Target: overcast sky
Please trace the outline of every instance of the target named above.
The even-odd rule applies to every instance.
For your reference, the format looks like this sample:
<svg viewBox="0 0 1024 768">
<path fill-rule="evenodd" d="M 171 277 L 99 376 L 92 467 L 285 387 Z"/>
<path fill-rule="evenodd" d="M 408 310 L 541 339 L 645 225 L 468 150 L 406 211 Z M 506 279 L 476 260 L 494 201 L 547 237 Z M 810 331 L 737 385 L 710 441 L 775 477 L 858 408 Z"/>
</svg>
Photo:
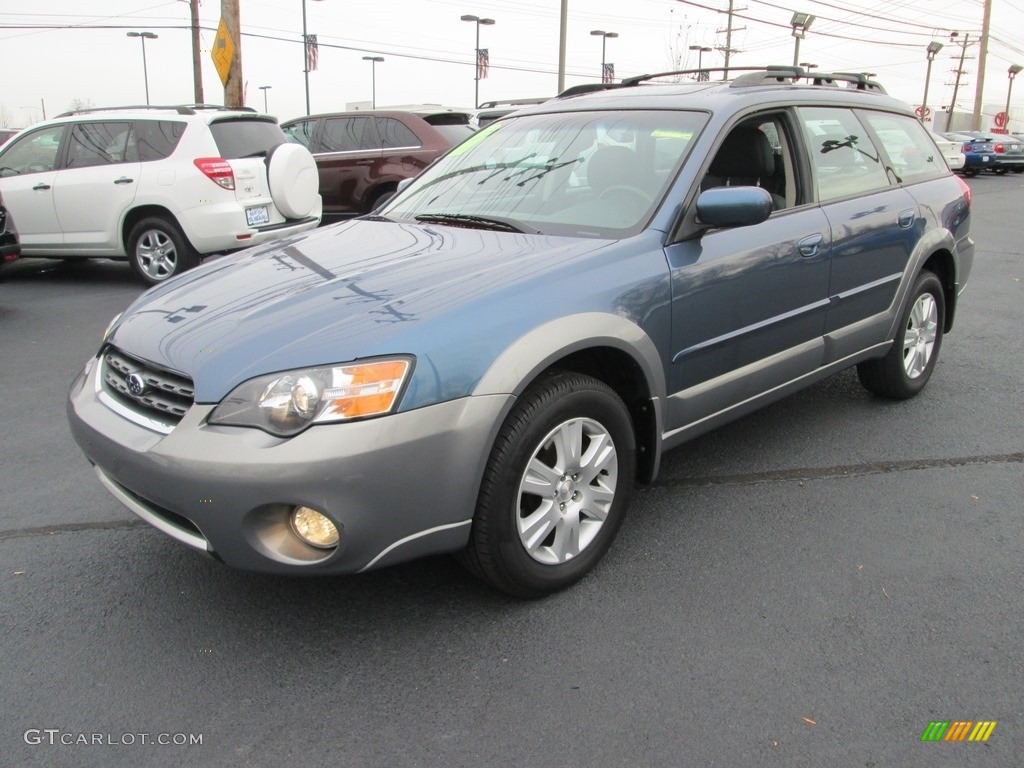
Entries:
<svg viewBox="0 0 1024 768">
<path fill-rule="evenodd" d="M 242 64 L 248 104 L 262 110 L 265 94 L 270 112 L 283 120 L 305 114 L 301 10 L 306 6 L 307 30 L 320 38 L 319 69 L 309 74 L 312 112 L 336 111 L 371 98 L 371 63 L 362 56 L 384 56 L 376 67 L 377 106 L 422 103 L 472 107 L 476 25 L 459 20 L 466 13 L 496 20 L 494 26 L 481 26 L 481 47 L 490 50 L 490 76 L 480 82 L 480 101 L 554 95 L 557 88 L 560 0 L 241 0 Z M 160 36 L 146 43 L 151 104 L 193 103 L 189 6 L 184 0 L 0 0 L 0 66 L 5 78 L 0 94 L 0 125 L 23 126 L 68 109 L 76 99 L 98 107 L 145 102 L 141 40 L 126 37 L 127 30 L 150 31 Z M 800 48 L 800 61 L 815 63 L 823 70 L 874 72 L 890 93 L 914 105 L 921 103 L 926 69 L 925 46 L 933 39 L 946 44 L 934 62 L 928 104 L 949 104 L 960 45 L 949 41 L 951 30 L 976 41 L 982 26 L 982 0 L 743 0 L 734 22 L 732 67 L 793 63 L 794 43 L 789 24 L 794 10 L 817 15 Z M 616 78 L 698 64 L 690 45 L 724 48 L 727 0 L 569 0 L 566 85 L 600 80 L 601 39 L 590 31 L 616 32 L 620 37 L 607 40 L 607 60 L 614 63 Z M 994 0 L 984 103 L 1000 110 L 1006 103 L 1009 64 L 1024 63 L 1024 0 Z M 201 0 L 203 93 L 208 103 L 224 103 L 224 93 L 209 54 L 221 10 L 220 0 Z M 974 107 L 979 48 L 972 44 L 966 49 L 965 71 L 957 101 L 960 110 Z M 1024 75 L 1014 94 L 1012 113 L 1024 120 Z M 704 66 L 722 66 L 721 52 L 703 53 Z"/>
</svg>

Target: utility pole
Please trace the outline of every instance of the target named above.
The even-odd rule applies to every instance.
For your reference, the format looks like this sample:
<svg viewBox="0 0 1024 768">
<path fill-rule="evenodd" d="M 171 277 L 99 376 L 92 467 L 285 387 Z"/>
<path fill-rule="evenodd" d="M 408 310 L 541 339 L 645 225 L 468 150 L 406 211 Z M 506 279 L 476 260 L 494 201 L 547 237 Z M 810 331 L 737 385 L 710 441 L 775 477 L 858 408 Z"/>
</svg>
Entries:
<svg viewBox="0 0 1024 768">
<path fill-rule="evenodd" d="M 199 17 L 199 0 L 189 0 L 191 20 L 192 51 L 193 63 L 194 97 L 195 103 L 200 104 L 204 103 L 203 87 L 202 83 Z"/>
<path fill-rule="evenodd" d="M 960 84 L 960 79 L 963 72 L 963 66 L 969 39 L 969 33 L 965 33 L 956 73 L 956 77 L 952 99 L 947 117 L 945 132 L 950 132 L 958 92 Z"/>
<path fill-rule="evenodd" d="M 242 73 L 242 54 L 240 26 L 239 0 L 221 0 L 221 16 L 235 45 L 235 55 L 231 63 L 227 82 L 225 86 L 225 106 L 236 108 L 244 106 L 243 82 Z"/>
<path fill-rule="evenodd" d="M 723 80 L 728 80 L 731 54 L 740 52 L 731 48 L 731 41 L 733 29 L 733 15 L 736 9 L 734 9 L 734 0 L 729 0 L 728 18 L 726 31 L 726 43 L 724 47 L 719 46 L 717 49 L 724 52 L 724 69 Z"/>
<path fill-rule="evenodd" d="M 985 0 L 984 5 L 982 30 L 981 35 L 975 99 L 972 121 L 972 130 L 977 131 L 981 130 L 981 119 L 983 104 L 983 98 L 987 53 L 990 29 L 991 7 L 991 0 Z"/>
<path fill-rule="evenodd" d="M 566 60 L 567 32 L 568 6 L 568 0 L 561 0 L 559 57 L 557 94 L 565 90 Z"/>
</svg>

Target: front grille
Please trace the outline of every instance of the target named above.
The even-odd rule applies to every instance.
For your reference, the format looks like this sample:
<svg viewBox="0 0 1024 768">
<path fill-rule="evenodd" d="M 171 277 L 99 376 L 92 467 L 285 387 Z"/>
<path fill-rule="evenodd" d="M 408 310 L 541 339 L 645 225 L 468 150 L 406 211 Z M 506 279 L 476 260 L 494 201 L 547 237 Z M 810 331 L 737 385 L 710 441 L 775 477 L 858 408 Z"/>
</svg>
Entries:
<svg viewBox="0 0 1024 768">
<path fill-rule="evenodd" d="M 105 390 L 130 409 L 161 421 L 177 424 L 194 402 L 194 388 L 191 380 L 184 376 L 161 369 L 128 356 L 112 347 L 108 347 L 103 354 L 102 382 Z"/>
</svg>

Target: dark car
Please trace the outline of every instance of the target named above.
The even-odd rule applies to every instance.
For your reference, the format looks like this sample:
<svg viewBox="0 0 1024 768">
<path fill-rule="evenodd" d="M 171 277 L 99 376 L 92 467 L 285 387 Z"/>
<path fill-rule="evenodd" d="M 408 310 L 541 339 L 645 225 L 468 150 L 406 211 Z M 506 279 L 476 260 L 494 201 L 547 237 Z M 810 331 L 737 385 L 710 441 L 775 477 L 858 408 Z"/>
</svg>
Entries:
<svg viewBox="0 0 1024 768">
<path fill-rule="evenodd" d="M 969 177 L 977 176 L 981 171 L 996 169 L 998 162 L 994 144 L 991 140 L 970 135 L 966 133 L 945 133 L 941 135 L 947 139 L 960 142 L 965 159 L 965 163 L 960 172 Z"/>
<path fill-rule="evenodd" d="M 0 145 L 2 145 L 8 141 L 11 138 L 19 133 L 18 129 L 0 128 Z"/>
<path fill-rule="evenodd" d="M 969 186 L 951 172 L 913 110 L 861 75 L 813 75 L 787 67 L 745 72 L 731 81 L 658 83 L 652 75 L 586 92 L 575 89 L 495 122 L 437 160 L 373 214 L 212 261 L 144 294 L 113 323 L 69 390 L 71 431 L 110 494 L 169 537 L 232 566 L 282 574 L 351 574 L 437 553 L 456 553 L 473 573 L 515 596 L 541 596 L 580 580 L 606 553 L 626 517 L 634 484 L 656 478 L 663 452 L 854 365 L 864 388 L 883 398 L 908 399 L 923 391 L 932 374 L 974 263 Z"/>
<path fill-rule="evenodd" d="M 13 220 L 0 197 L 0 268 L 17 259 L 20 253 L 19 241 Z"/>
<path fill-rule="evenodd" d="M 421 111 L 372 110 L 315 115 L 289 121 L 281 125 L 289 139 L 306 146 L 312 153 L 318 167 L 324 219 L 350 217 L 368 213 L 396 192 L 400 181 L 413 177 L 440 155 L 474 133 L 468 113 L 445 110 Z"/>
<path fill-rule="evenodd" d="M 1004 174 L 1010 171 L 1017 173 L 1024 173 L 1024 144 L 1016 136 L 977 131 L 965 131 L 963 133 L 975 139 L 991 143 L 995 156 L 995 166 L 990 169 L 997 174 Z"/>
</svg>

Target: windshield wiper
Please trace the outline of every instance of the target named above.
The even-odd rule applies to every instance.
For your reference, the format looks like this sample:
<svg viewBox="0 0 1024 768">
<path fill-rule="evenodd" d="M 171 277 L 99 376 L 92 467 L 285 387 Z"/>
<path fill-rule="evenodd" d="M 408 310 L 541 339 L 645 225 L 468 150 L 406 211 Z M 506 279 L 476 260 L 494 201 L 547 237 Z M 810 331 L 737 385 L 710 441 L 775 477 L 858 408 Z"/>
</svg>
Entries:
<svg viewBox="0 0 1024 768">
<path fill-rule="evenodd" d="M 486 217 L 464 214 L 429 213 L 415 216 L 415 221 L 423 223 L 435 223 L 508 232 L 537 234 L 541 234 L 540 230 L 533 229 L 516 220 L 504 217 Z"/>
</svg>

